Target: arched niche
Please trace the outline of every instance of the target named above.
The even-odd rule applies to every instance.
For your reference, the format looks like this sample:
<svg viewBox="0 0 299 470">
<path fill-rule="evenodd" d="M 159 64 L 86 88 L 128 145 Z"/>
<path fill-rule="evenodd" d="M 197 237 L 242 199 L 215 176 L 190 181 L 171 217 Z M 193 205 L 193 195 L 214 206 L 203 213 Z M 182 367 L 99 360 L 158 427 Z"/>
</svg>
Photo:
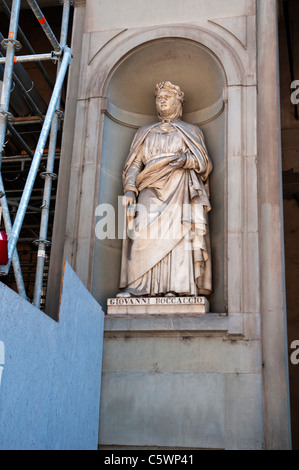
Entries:
<svg viewBox="0 0 299 470">
<path fill-rule="evenodd" d="M 210 214 L 210 223 L 213 264 L 213 293 L 209 299 L 212 312 L 224 312 L 226 303 L 225 294 L 224 228 L 225 224 L 225 180 L 224 173 L 225 151 L 225 129 L 226 115 L 223 94 L 226 84 L 226 77 L 219 60 L 208 48 L 197 42 L 189 39 L 170 37 L 149 41 L 134 48 L 122 57 L 111 72 L 106 85 L 106 106 L 102 139 L 98 204 L 108 204 L 113 206 L 117 217 L 120 198 L 123 193 L 121 174 L 134 135 L 139 126 L 157 121 L 154 97 L 155 84 L 161 81 L 169 80 L 181 87 L 185 94 L 185 102 L 183 120 L 200 126 L 204 133 L 208 149 L 213 161 L 214 167 L 210 180 L 212 210 Z M 107 297 L 114 297 L 118 290 L 122 241 L 118 239 L 116 225 L 116 239 L 95 239 L 92 286 L 92 293 L 105 309 Z"/>
</svg>

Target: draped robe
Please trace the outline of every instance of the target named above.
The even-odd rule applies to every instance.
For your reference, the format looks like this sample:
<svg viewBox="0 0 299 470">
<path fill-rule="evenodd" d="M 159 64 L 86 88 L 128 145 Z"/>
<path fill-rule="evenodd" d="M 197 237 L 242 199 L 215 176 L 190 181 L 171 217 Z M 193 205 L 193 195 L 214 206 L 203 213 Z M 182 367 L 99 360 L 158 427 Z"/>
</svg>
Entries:
<svg viewBox="0 0 299 470">
<path fill-rule="evenodd" d="M 212 291 L 210 238 L 207 213 L 211 210 L 209 198 L 208 176 L 212 170 L 212 164 L 205 145 L 203 134 L 197 126 L 178 120 L 173 122 L 163 122 L 141 127 L 137 132 L 132 143 L 123 171 L 123 180 L 124 192 L 134 191 L 137 197 L 137 215 L 134 220 L 134 236 L 125 238 L 123 242 L 120 287 L 134 295 L 160 295 L 169 291 L 182 295 L 208 295 Z M 180 148 L 187 157 L 182 169 L 171 165 L 178 158 L 177 153 Z"/>
</svg>

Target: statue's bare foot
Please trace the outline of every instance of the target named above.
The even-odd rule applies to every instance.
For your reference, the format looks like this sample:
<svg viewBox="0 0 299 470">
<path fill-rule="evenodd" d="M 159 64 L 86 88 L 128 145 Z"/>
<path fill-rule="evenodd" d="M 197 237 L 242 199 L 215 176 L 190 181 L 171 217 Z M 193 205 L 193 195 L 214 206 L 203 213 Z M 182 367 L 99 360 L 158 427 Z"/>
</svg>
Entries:
<svg viewBox="0 0 299 470">
<path fill-rule="evenodd" d="M 166 297 L 174 297 L 177 295 L 173 292 L 169 292 L 163 295 Z"/>
<path fill-rule="evenodd" d="M 126 298 L 131 297 L 131 296 L 130 292 L 126 291 L 122 292 L 120 292 L 115 296 L 118 298 Z"/>
</svg>

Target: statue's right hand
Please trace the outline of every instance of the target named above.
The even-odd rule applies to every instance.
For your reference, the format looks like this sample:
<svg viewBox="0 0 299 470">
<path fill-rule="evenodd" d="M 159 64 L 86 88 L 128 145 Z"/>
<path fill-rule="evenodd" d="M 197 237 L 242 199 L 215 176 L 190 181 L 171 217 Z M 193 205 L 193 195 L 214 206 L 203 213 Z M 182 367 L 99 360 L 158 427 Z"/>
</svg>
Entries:
<svg viewBox="0 0 299 470">
<path fill-rule="evenodd" d="M 130 206 L 136 204 L 136 195 L 134 191 L 127 191 L 124 195 L 122 201 L 122 205 L 128 207 L 126 206 Z"/>
</svg>

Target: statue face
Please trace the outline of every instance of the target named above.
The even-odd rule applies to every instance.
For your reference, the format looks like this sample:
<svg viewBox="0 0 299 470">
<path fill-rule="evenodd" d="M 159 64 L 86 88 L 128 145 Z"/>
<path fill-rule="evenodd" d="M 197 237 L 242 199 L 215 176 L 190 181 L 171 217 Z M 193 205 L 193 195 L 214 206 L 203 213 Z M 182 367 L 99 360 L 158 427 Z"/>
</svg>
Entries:
<svg viewBox="0 0 299 470">
<path fill-rule="evenodd" d="M 156 99 L 156 106 L 158 114 L 162 117 L 166 117 L 172 114 L 173 114 L 174 110 L 177 110 L 181 105 L 180 101 L 175 93 L 173 93 L 167 90 L 161 90 L 157 96 Z"/>
</svg>

